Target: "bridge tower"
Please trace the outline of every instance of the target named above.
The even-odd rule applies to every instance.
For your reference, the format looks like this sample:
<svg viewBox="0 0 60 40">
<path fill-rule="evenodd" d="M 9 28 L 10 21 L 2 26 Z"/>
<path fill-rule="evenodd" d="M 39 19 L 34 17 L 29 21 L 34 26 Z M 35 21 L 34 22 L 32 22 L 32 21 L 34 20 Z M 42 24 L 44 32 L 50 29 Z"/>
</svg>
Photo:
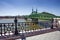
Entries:
<svg viewBox="0 0 60 40">
<path fill-rule="evenodd" d="M 38 12 L 37 8 L 36 10 L 36 14 Z"/>
<path fill-rule="evenodd" d="M 33 7 L 32 9 L 32 14 L 33 12 Z"/>
<path fill-rule="evenodd" d="M 36 15 L 38 11 L 37 8 L 36 8 L 35 12 L 33 8 L 32 7 L 32 14 L 36 13 Z"/>
</svg>

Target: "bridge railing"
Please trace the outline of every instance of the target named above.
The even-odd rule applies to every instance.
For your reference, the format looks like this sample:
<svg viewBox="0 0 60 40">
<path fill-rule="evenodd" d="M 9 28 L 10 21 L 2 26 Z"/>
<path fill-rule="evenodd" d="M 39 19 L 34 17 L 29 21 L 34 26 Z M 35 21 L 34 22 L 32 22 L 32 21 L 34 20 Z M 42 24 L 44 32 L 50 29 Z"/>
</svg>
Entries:
<svg viewBox="0 0 60 40">
<path fill-rule="evenodd" d="M 13 25 L 14 27 L 14 23 L 0 23 L 0 33 L 1 37 L 2 35 L 6 35 L 5 34 L 7 35 L 9 34 L 9 36 L 11 31 L 15 30 L 14 29 Z M 6 33 L 8 33 L 8 34 L 7 34 Z M 13 30 L 12 30 L 12 29 L 13 29 Z"/>
<path fill-rule="evenodd" d="M 40 32 L 41 28 L 43 30 L 45 30 L 49 27 L 51 27 L 52 30 L 53 28 L 53 18 L 51 22 L 50 20 L 50 26 L 49 23 L 48 21 L 47 23 L 43 21 L 44 22 L 37 22 L 39 21 L 35 22 L 37 21 L 25 22 L 19 22 L 17 21 L 17 17 L 15 17 L 14 22 L 15 23 L 0 23 L 0 36 L 9 35 L 15 34 L 16 35 L 19 33 L 23 33 L 36 31 L 39 30 Z M 48 25 L 49 25 L 49 26 L 48 26 Z"/>
<path fill-rule="evenodd" d="M 44 30 L 43 28 L 48 29 L 45 27 L 40 26 L 39 22 L 37 25 L 35 22 L 17 22 L 17 29 L 18 33 L 22 33 L 23 31 L 23 33 L 27 32 L 31 32 L 43 29 Z M 9 35 L 11 35 L 15 33 L 15 23 L 0 23 L 0 36 Z"/>
</svg>

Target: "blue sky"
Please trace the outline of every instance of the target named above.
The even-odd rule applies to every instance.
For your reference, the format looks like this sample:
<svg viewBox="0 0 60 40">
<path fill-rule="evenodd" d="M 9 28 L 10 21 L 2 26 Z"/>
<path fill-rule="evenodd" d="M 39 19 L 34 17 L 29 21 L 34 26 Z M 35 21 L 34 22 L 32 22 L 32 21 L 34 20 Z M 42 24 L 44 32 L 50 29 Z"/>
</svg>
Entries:
<svg viewBox="0 0 60 40">
<path fill-rule="evenodd" d="M 6 15 L 10 16 L 11 14 L 11 16 L 20 15 L 29 15 L 31 12 L 32 7 L 35 11 L 36 7 L 38 10 L 38 12 L 44 12 L 42 11 L 47 12 L 60 16 L 59 13 L 60 15 L 60 0 L 0 0 L 0 16 L 8 16 Z"/>
</svg>

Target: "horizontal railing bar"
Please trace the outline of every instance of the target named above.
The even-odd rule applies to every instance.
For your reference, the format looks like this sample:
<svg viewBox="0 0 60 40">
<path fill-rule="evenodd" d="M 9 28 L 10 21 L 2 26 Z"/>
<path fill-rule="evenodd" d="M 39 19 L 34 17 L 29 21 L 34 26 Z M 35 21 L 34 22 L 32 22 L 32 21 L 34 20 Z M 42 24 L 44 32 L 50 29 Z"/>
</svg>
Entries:
<svg viewBox="0 0 60 40">
<path fill-rule="evenodd" d="M 34 23 L 32 22 L 17 22 L 20 23 Z M 0 23 L 1 24 L 15 24 L 13 23 Z"/>
<path fill-rule="evenodd" d="M 1 24 L 15 24 L 13 23 L 0 23 Z"/>
</svg>

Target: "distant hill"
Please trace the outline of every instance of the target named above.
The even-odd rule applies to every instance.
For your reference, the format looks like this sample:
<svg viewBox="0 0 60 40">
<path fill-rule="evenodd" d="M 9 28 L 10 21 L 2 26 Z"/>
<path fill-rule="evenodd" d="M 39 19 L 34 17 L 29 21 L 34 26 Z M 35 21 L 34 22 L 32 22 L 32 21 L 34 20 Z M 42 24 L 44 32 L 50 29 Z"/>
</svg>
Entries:
<svg viewBox="0 0 60 40">
<path fill-rule="evenodd" d="M 42 20 L 48 20 L 52 18 L 56 18 L 56 17 L 60 18 L 60 16 L 57 16 L 53 14 L 46 12 L 37 13 L 39 12 L 36 13 L 34 10 L 34 12 L 27 16 L 25 17 L 30 18 L 38 18 Z"/>
</svg>

